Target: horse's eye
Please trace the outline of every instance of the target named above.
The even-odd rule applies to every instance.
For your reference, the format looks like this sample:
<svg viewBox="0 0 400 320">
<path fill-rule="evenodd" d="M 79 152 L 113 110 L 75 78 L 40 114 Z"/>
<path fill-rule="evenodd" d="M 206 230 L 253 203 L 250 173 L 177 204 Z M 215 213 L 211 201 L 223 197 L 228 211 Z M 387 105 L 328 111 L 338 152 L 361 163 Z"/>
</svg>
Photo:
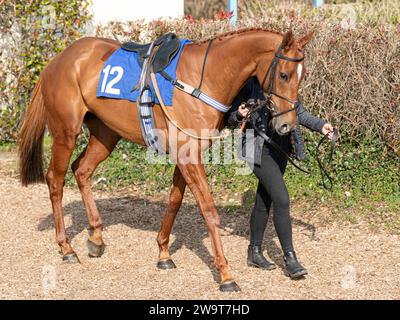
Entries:
<svg viewBox="0 0 400 320">
<path fill-rule="evenodd" d="M 288 80 L 288 76 L 287 73 L 281 72 L 280 71 L 280 76 L 281 80 L 286 81 Z"/>
</svg>

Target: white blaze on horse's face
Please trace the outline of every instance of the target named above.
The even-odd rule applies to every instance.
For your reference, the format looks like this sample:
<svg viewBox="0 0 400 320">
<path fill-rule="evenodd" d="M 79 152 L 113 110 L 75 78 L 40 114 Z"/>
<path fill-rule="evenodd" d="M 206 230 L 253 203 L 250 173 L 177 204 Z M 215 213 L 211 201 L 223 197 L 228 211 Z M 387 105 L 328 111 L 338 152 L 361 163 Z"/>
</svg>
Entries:
<svg viewBox="0 0 400 320">
<path fill-rule="evenodd" d="M 299 62 L 297 69 L 298 82 L 299 80 L 300 82 L 302 75 L 303 69 L 303 65 L 300 63 Z"/>
</svg>

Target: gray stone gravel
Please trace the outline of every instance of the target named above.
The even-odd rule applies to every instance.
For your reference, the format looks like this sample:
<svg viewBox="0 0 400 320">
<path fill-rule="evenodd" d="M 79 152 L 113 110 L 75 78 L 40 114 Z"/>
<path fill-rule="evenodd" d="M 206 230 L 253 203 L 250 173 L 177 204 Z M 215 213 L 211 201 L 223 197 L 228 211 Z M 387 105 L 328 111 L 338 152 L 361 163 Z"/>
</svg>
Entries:
<svg viewBox="0 0 400 320">
<path fill-rule="evenodd" d="M 178 269 L 163 272 L 156 268 L 158 249 L 155 240 L 165 205 L 166 193 L 151 197 L 142 195 L 137 191 L 118 193 L 96 193 L 96 198 L 105 224 L 104 239 L 107 245 L 103 258 L 91 259 L 86 255 L 87 221 L 79 192 L 75 189 L 66 189 L 64 195 L 65 222 L 74 248 L 81 260 L 81 264 L 69 265 L 62 262 L 55 241 L 50 202 L 45 184 L 24 188 L 17 182 L 13 157 L 2 155 L 0 161 L 0 299 L 7 299 L 400 299 L 400 242 L 398 236 L 385 233 L 372 232 L 361 223 L 356 225 L 320 224 L 302 216 L 301 204 L 293 204 L 294 239 L 301 262 L 308 267 L 309 274 L 304 280 L 292 281 L 284 276 L 281 267 L 271 272 L 246 267 L 248 216 L 242 213 L 224 211 L 224 202 L 217 200 L 224 228 L 222 232 L 225 251 L 234 275 L 242 291 L 238 293 L 222 293 L 218 291 L 217 274 L 213 267 L 209 241 L 204 223 L 192 198 L 188 196 L 178 216 L 171 240 L 171 252 Z M 282 266 L 278 243 L 273 230 L 269 228 L 266 235 L 266 252 L 278 265 Z M 240 199 L 235 202 L 240 206 Z"/>
</svg>

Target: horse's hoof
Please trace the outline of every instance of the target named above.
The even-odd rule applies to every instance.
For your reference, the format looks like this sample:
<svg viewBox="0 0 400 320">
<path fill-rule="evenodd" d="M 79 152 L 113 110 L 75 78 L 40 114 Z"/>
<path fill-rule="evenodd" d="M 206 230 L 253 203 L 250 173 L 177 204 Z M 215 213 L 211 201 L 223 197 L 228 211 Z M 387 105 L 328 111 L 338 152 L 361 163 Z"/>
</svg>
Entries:
<svg viewBox="0 0 400 320">
<path fill-rule="evenodd" d="M 223 292 L 237 292 L 241 291 L 240 287 L 237 285 L 235 281 L 231 281 L 223 283 L 220 286 L 220 291 Z"/>
<path fill-rule="evenodd" d="M 157 266 L 159 269 L 166 270 L 171 269 L 175 269 L 176 267 L 175 263 L 170 259 L 166 259 L 168 260 L 162 260 L 158 261 Z"/>
<path fill-rule="evenodd" d="M 89 257 L 93 258 L 97 257 L 101 257 L 103 255 L 105 248 L 105 244 L 103 243 L 100 245 L 95 244 L 95 243 L 90 240 L 88 240 L 87 243 L 87 245 L 89 253 L 88 252 Z"/>
<path fill-rule="evenodd" d="M 80 261 L 78 257 L 75 252 L 71 253 L 70 253 L 63 256 L 63 261 L 64 261 L 71 264 L 80 263 Z"/>
</svg>

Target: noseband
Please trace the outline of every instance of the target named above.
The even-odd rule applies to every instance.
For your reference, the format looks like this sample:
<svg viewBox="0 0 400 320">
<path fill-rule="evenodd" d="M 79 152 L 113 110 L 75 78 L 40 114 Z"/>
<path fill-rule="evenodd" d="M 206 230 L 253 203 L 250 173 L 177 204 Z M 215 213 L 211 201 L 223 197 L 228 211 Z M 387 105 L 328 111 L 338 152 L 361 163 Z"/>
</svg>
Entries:
<svg viewBox="0 0 400 320">
<path fill-rule="evenodd" d="M 282 96 L 278 94 L 273 91 L 275 80 L 276 70 L 278 63 L 280 59 L 288 61 L 297 63 L 303 61 L 305 57 L 299 58 L 293 58 L 282 55 L 282 49 L 283 48 L 279 47 L 270 65 L 267 70 L 267 71 L 262 82 L 260 90 L 264 94 L 263 88 L 269 74 L 267 93 L 265 102 L 263 104 L 268 108 L 272 115 L 272 118 L 278 117 L 287 113 L 297 110 L 298 106 L 298 100 L 292 100 L 286 97 Z M 293 108 L 279 113 L 276 110 L 274 102 L 272 100 L 273 95 L 279 98 L 288 102 L 293 105 Z"/>
</svg>

